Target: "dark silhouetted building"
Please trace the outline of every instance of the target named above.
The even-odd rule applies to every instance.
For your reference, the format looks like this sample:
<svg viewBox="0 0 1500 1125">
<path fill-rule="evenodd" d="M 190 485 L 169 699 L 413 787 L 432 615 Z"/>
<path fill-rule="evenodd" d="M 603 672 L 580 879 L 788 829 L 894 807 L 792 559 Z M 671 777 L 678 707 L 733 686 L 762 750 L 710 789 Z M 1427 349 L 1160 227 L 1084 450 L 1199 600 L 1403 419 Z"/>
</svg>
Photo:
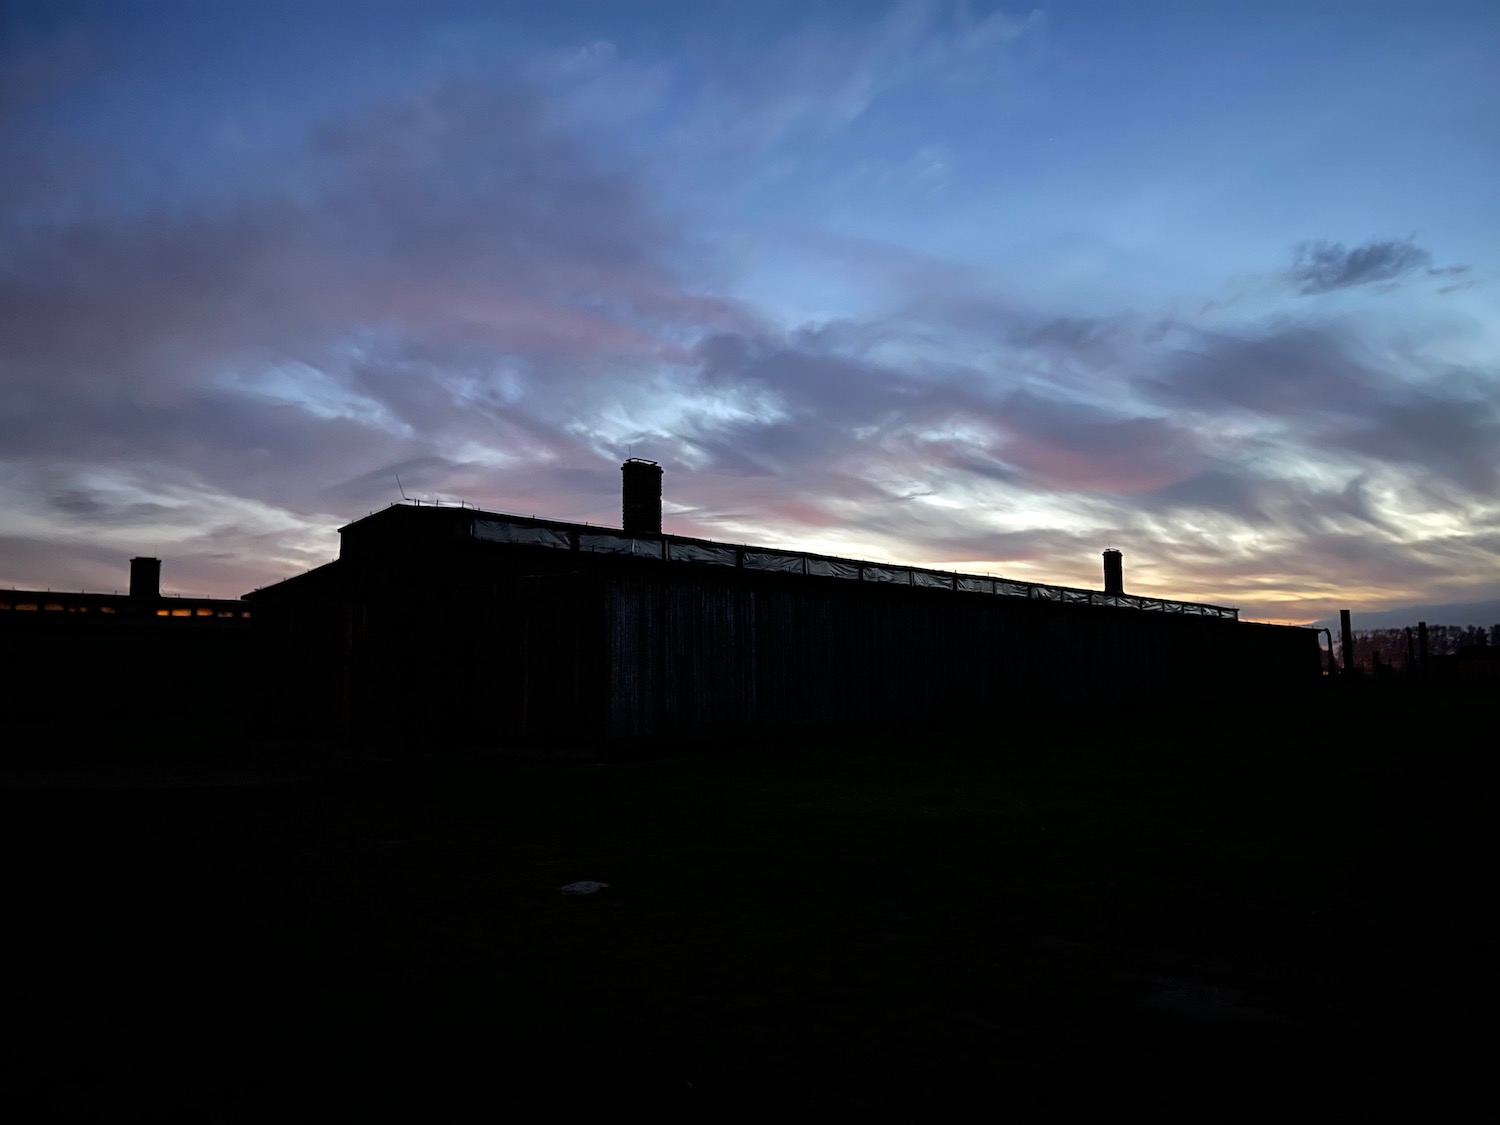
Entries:
<svg viewBox="0 0 1500 1125">
<path fill-rule="evenodd" d="M 8 659 L 6 687 L 12 699 L 11 719 L 58 729 L 84 726 L 108 729 L 130 719 L 159 723 L 165 728 L 191 720 L 215 722 L 244 713 L 252 607 L 237 599 L 165 597 L 160 594 L 160 559 L 132 559 L 128 595 L 46 590 L 0 590 L 0 641 Z"/>
<path fill-rule="evenodd" d="M 260 694 L 277 722 L 296 729 L 392 738 L 416 750 L 445 743 L 610 745 L 622 740 L 695 740 L 735 733 L 977 722 L 1004 739 L 1016 717 L 1040 709 L 1090 709 L 1257 698 L 1304 689 L 1320 678 L 1318 635 L 1311 629 L 1241 622 L 1233 608 L 1123 594 L 1117 552 L 1106 591 L 1088 590 L 660 534 L 660 468 L 631 460 L 624 467 L 624 530 L 445 506 L 400 503 L 343 527 L 338 560 L 245 597 L 257 613 L 258 666 L 267 677 Z"/>
</svg>

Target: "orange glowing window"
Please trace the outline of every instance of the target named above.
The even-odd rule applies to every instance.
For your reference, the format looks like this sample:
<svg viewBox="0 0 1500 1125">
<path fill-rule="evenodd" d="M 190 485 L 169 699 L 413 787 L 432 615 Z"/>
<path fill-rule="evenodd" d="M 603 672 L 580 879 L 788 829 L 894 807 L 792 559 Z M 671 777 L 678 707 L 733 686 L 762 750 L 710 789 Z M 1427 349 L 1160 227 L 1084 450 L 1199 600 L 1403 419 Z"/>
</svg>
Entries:
<svg viewBox="0 0 1500 1125">
<path fill-rule="evenodd" d="M 214 611 L 209 607 L 198 607 L 195 612 L 198 617 L 208 617 L 213 616 Z"/>
<path fill-rule="evenodd" d="M 188 617 L 192 615 L 192 610 L 189 608 L 175 608 L 170 611 L 172 617 Z"/>
<path fill-rule="evenodd" d="M 43 607 L 45 612 L 46 611 L 62 612 L 64 608 L 61 603 L 45 603 Z"/>
<path fill-rule="evenodd" d="M 18 603 L 15 607 L 16 610 L 21 611 L 36 611 L 38 607 L 35 603 Z"/>
<path fill-rule="evenodd" d="M 112 614 L 116 611 L 113 606 L 104 605 L 99 607 L 99 612 L 106 614 Z"/>
<path fill-rule="evenodd" d="M 156 616 L 166 617 L 170 615 L 170 610 L 163 608 L 155 610 Z"/>
<path fill-rule="evenodd" d="M 247 610 L 248 611 L 241 611 L 240 616 L 241 618 L 248 619 L 252 617 L 251 612 Z"/>
</svg>

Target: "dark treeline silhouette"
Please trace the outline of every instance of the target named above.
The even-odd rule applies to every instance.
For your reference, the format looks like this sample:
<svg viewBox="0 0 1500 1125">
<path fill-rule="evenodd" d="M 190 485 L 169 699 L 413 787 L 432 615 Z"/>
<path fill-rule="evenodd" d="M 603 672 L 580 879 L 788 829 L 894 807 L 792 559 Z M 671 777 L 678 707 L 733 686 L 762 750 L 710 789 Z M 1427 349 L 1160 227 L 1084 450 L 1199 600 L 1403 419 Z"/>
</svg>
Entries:
<svg viewBox="0 0 1500 1125">
<path fill-rule="evenodd" d="M 1370 671 L 1380 668 L 1406 669 L 1420 659 L 1418 627 L 1415 623 L 1409 627 L 1354 630 L 1354 666 Z M 1427 650 L 1429 658 L 1456 655 L 1462 650 L 1474 647 L 1500 646 L 1500 622 L 1488 627 L 1476 625 L 1427 625 Z M 1342 663 L 1342 644 L 1335 638 L 1335 650 Z"/>
</svg>

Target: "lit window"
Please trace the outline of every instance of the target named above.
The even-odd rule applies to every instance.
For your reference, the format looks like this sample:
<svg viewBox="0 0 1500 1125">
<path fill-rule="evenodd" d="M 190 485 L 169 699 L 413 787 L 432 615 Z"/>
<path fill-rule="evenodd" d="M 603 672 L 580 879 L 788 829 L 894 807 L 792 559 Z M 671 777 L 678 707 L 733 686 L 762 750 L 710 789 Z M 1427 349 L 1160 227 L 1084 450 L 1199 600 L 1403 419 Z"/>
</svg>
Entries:
<svg viewBox="0 0 1500 1125">
<path fill-rule="evenodd" d="M 213 611 L 211 607 L 198 607 L 196 610 L 196 616 L 205 617 L 213 616 Z"/>
<path fill-rule="evenodd" d="M 248 619 L 252 616 L 250 611 L 247 610 L 240 613 L 241 618 Z"/>
<path fill-rule="evenodd" d="M 175 608 L 170 611 L 172 617 L 188 617 L 192 615 L 192 610 L 189 608 Z"/>
<path fill-rule="evenodd" d="M 35 603 L 20 603 L 15 606 L 16 611 L 36 611 L 38 607 Z"/>
<path fill-rule="evenodd" d="M 104 605 L 99 607 L 99 611 L 104 614 L 113 614 L 115 611 L 114 606 Z"/>
<path fill-rule="evenodd" d="M 170 615 L 170 611 L 166 608 L 156 609 L 156 616 L 166 617 Z"/>
<path fill-rule="evenodd" d="M 45 611 L 50 611 L 61 612 L 65 608 L 59 603 L 45 603 L 43 607 Z"/>
<path fill-rule="evenodd" d="M 216 615 L 220 618 L 233 618 L 236 616 L 234 611 L 230 610 L 219 610 Z"/>
</svg>

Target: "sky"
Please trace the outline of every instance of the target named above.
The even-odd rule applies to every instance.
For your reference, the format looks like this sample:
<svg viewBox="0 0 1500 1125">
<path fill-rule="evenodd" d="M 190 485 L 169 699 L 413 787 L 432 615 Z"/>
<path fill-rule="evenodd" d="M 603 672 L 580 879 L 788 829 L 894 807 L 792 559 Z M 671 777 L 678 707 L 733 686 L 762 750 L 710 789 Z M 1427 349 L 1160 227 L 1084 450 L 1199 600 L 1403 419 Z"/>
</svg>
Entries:
<svg viewBox="0 0 1500 1125">
<path fill-rule="evenodd" d="M 1244 617 L 1283 622 L 1500 597 L 1500 5 L 1456 2 L 988 3 L 981 0 L 460 3 L 5 0 L 0 18 L 0 587 L 122 590 L 131 555 L 161 556 L 165 591 L 233 597 L 336 558 L 338 527 L 406 496 L 618 527 L 620 461 L 635 455 L 663 463 L 665 531 L 1098 588 L 1103 548 L 1123 551 L 1127 591 L 1242 607 Z"/>
</svg>

